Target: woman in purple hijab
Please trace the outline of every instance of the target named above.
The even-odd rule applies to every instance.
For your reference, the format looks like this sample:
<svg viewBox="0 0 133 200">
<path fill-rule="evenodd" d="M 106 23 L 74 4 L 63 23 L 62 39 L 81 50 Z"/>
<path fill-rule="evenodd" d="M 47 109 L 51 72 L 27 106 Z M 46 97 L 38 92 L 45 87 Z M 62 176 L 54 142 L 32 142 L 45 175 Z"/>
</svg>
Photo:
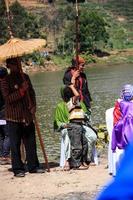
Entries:
<svg viewBox="0 0 133 200">
<path fill-rule="evenodd" d="M 117 146 L 120 149 L 125 149 L 125 148 L 129 143 L 133 141 L 133 86 L 129 84 L 126 84 L 123 88 L 121 92 L 121 99 L 118 99 L 116 103 L 115 102 L 114 114 L 113 112 L 114 118 L 114 126 L 112 134 L 112 149 L 114 153 L 115 151 Z"/>
</svg>

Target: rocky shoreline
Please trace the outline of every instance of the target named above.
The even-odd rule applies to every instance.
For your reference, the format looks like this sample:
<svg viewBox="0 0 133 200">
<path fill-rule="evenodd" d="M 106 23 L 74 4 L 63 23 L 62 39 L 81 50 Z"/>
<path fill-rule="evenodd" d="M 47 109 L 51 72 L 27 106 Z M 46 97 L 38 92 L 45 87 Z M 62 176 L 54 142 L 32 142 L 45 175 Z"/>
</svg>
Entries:
<svg viewBox="0 0 133 200">
<path fill-rule="evenodd" d="M 89 67 L 92 67 L 96 65 L 99 65 L 101 67 L 103 65 L 109 65 L 122 64 L 133 63 L 133 49 L 127 49 L 123 50 L 116 50 L 109 52 L 110 56 L 98 57 L 94 56 L 96 61 L 96 63 L 90 63 L 85 66 Z M 23 71 L 26 72 L 44 72 L 48 71 L 51 72 L 63 70 L 66 68 L 65 66 L 63 67 L 56 65 L 52 60 L 48 60 L 44 62 L 44 65 L 39 65 L 31 64 L 27 65 L 23 63 Z"/>
<path fill-rule="evenodd" d="M 34 72 L 32 73 L 37 72 L 44 72 L 49 71 L 50 72 L 59 71 L 63 69 L 63 68 L 60 67 L 56 65 L 51 61 L 47 61 L 49 62 L 45 62 L 44 65 L 45 66 L 39 65 L 31 65 L 33 64 L 29 65 L 23 64 L 22 67 L 23 71 L 29 73 L 30 72 Z"/>
</svg>

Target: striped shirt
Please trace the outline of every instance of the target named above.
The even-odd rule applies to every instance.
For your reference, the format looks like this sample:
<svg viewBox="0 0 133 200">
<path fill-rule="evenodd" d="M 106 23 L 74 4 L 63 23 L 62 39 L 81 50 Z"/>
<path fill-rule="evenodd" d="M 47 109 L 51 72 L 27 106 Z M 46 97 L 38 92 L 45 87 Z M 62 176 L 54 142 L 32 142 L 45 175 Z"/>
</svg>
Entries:
<svg viewBox="0 0 133 200">
<path fill-rule="evenodd" d="M 5 102 L 5 116 L 7 121 L 20 122 L 27 124 L 29 124 L 33 119 L 32 115 L 29 109 L 29 99 L 26 94 L 23 97 L 21 94 L 19 90 L 23 81 L 22 75 L 19 73 L 12 73 L 8 75 L 1 81 L 1 89 Z M 30 101 L 30 105 L 32 106 L 36 106 L 36 102 L 35 93 L 28 75 L 24 73 L 24 77 L 27 82 L 28 82 L 29 87 L 27 90 L 28 95 L 29 93 Z"/>
</svg>

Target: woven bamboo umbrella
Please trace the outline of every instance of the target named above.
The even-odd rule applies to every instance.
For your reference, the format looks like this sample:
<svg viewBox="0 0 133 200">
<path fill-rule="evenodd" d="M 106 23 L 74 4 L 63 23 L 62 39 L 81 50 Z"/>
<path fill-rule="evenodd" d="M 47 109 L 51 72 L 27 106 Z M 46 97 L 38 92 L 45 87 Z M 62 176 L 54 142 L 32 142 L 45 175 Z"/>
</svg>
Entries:
<svg viewBox="0 0 133 200">
<path fill-rule="evenodd" d="M 6 43 L 0 46 L 0 61 L 3 60 L 7 60 L 5 59 L 19 57 L 24 55 L 29 54 L 36 50 L 39 50 L 41 47 L 46 45 L 46 40 L 42 39 L 35 39 L 23 40 L 18 38 L 14 38 L 14 37 L 10 39 L 6 42 Z"/>
</svg>

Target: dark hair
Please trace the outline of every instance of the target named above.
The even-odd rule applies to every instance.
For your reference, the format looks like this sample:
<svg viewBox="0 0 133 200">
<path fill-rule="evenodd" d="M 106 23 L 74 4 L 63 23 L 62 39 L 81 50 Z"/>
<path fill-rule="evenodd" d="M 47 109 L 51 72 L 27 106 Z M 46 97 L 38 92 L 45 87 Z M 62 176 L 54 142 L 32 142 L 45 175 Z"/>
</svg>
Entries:
<svg viewBox="0 0 133 200">
<path fill-rule="evenodd" d="M 10 58 L 6 60 L 6 63 L 9 64 L 16 64 L 17 62 L 17 58 Z"/>
<path fill-rule="evenodd" d="M 6 68 L 4 67 L 0 67 L 0 78 L 4 78 L 8 73 Z"/>
<path fill-rule="evenodd" d="M 68 102 L 70 99 L 71 98 L 74 96 L 73 92 L 70 87 L 66 86 L 65 88 L 61 88 L 61 93 L 62 99 L 66 102 Z"/>
<path fill-rule="evenodd" d="M 6 60 L 6 64 L 10 64 L 14 65 L 18 64 L 21 60 L 20 57 L 16 57 L 14 58 L 9 58 Z"/>
</svg>

